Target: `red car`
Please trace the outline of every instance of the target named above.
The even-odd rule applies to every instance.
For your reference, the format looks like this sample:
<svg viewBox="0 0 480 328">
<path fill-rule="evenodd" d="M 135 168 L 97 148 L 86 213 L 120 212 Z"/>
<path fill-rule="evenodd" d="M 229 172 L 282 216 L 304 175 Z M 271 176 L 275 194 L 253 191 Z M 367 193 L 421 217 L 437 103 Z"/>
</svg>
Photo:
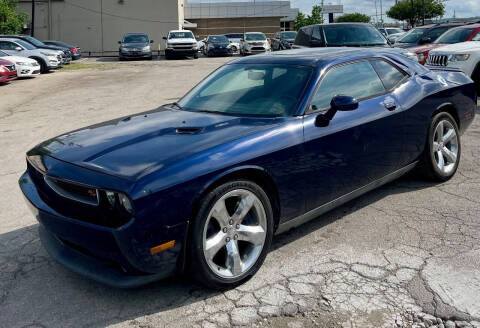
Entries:
<svg viewBox="0 0 480 328">
<path fill-rule="evenodd" d="M 4 60 L 0 60 L 0 82 L 7 82 L 13 80 L 17 78 L 17 72 L 14 64 L 8 61 Z"/>
<path fill-rule="evenodd" d="M 426 44 L 409 49 L 413 52 L 417 54 L 418 59 L 419 63 L 423 65 L 426 62 L 429 52 L 433 49 L 450 44 L 464 42 L 469 41 L 479 33 L 480 33 L 480 24 L 470 24 L 450 29 L 443 34 L 436 40 L 432 43 Z"/>
</svg>

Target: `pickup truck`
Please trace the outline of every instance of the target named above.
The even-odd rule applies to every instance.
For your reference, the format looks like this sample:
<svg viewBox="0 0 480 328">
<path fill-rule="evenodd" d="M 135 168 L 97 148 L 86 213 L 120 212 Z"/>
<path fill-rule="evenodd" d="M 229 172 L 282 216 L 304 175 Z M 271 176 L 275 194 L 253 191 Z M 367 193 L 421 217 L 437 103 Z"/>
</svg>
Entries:
<svg viewBox="0 0 480 328">
<path fill-rule="evenodd" d="M 169 32 L 168 36 L 163 38 L 165 41 L 165 59 L 171 59 L 175 57 L 185 57 L 189 56 L 195 59 L 199 58 L 198 57 L 198 44 L 192 32 L 188 30 L 174 30 Z"/>
</svg>

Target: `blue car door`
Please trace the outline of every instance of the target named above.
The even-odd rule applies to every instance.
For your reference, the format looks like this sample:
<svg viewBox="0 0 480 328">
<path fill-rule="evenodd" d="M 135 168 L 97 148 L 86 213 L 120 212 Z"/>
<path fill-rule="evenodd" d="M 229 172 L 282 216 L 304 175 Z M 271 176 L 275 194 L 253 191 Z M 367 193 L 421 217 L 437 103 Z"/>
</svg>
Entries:
<svg viewBox="0 0 480 328">
<path fill-rule="evenodd" d="M 335 66 L 325 73 L 311 102 L 310 109 L 304 119 L 304 145 L 303 160 L 310 164 L 304 178 L 305 205 L 307 212 L 379 179 L 401 168 L 403 116 L 394 93 L 395 88 L 407 75 L 389 63 L 379 59 L 380 63 L 375 60 L 363 60 Z M 359 106 L 355 111 L 337 112 L 327 127 L 316 127 L 315 122 L 316 116 L 325 112 L 330 108 L 330 102 L 333 97 L 340 94 L 356 97 L 359 101 Z M 384 67 L 383 62 L 395 69 L 390 75 L 398 72 L 396 84 L 380 78 L 390 67 Z"/>
</svg>

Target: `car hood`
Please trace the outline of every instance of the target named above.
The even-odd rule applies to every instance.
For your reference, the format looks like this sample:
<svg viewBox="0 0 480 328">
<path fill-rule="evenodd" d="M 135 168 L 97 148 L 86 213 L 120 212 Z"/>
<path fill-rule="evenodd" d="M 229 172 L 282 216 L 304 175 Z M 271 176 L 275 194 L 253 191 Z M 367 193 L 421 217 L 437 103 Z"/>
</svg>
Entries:
<svg viewBox="0 0 480 328">
<path fill-rule="evenodd" d="M 144 47 L 149 45 L 151 43 L 145 42 L 137 42 L 135 43 L 122 43 L 121 46 L 127 48 L 139 48 Z"/>
<path fill-rule="evenodd" d="M 37 63 L 37 61 L 33 59 L 27 57 L 17 56 L 10 56 L 6 57 L 8 61 L 10 61 L 14 63 L 19 62 L 33 63 Z"/>
<path fill-rule="evenodd" d="M 166 41 L 170 44 L 187 43 L 196 43 L 197 41 L 193 39 L 189 38 L 177 38 L 175 39 L 169 39 Z"/>
<path fill-rule="evenodd" d="M 439 47 L 445 46 L 446 44 L 435 43 L 431 43 L 429 44 L 410 48 L 411 51 L 417 53 L 417 54 L 426 52 Z"/>
<path fill-rule="evenodd" d="M 447 45 L 437 49 L 439 53 L 440 52 L 447 52 L 452 53 L 459 52 L 464 53 L 470 51 L 480 51 L 480 42 L 476 41 L 467 41 L 465 42 Z"/>
<path fill-rule="evenodd" d="M 190 112 L 163 107 L 156 110 L 95 125 L 64 134 L 41 143 L 28 153 L 48 155 L 56 159 L 101 172 L 133 180 L 158 170 L 165 169 L 177 162 L 199 153 L 242 137 L 262 131 L 281 123 L 286 119 L 279 118 L 252 118 Z"/>
<path fill-rule="evenodd" d="M 4 59 L 0 59 L 0 65 L 12 65 L 14 64 L 13 59 L 9 60 Z M 8 57 L 10 57 L 9 55 Z M 4 58 L 3 56 L 2 58 Z"/>
</svg>

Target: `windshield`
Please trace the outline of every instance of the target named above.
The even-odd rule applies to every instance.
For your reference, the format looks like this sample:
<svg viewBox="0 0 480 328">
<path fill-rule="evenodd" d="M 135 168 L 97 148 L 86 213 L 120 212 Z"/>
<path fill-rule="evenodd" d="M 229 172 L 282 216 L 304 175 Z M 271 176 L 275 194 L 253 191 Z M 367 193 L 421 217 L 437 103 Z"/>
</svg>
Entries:
<svg viewBox="0 0 480 328">
<path fill-rule="evenodd" d="M 228 43 L 228 40 L 226 36 L 217 36 L 213 35 L 215 36 L 209 36 L 208 41 L 214 43 Z"/>
<path fill-rule="evenodd" d="M 243 36 L 243 34 L 239 33 L 233 33 L 229 34 L 225 34 L 226 37 L 230 39 L 241 39 Z"/>
<path fill-rule="evenodd" d="M 327 44 L 330 46 L 344 46 L 353 45 L 358 46 L 381 45 L 388 45 L 387 41 L 379 31 L 372 26 L 360 25 L 340 25 L 336 26 L 324 26 L 324 30 Z"/>
<path fill-rule="evenodd" d="M 392 34 L 400 33 L 405 32 L 401 29 L 397 28 L 387 28 L 386 30 L 389 35 Z"/>
<path fill-rule="evenodd" d="M 451 44 L 455 43 L 464 42 L 470 35 L 475 29 L 473 28 L 462 28 L 458 29 L 452 29 L 448 31 L 441 35 L 438 39 L 433 42 L 435 43 L 446 43 Z"/>
<path fill-rule="evenodd" d="M 297 32 L 293 31 L 289 31 L 291 32 L 283 32 L 281 33 L 281 37 L 285 39 L 295 39 Z"/>
<path fill-rule="evenodd" d="M 123 43 L 148 43 L 149 41 L 149 39 L 147 35 L 126 35 L 128 36 L 124 36 Z"/>
<path fill-rule="evenodd" d="M 248 41 L 262 41 L 267 39 L 263 33 L 257 33 L 255 34 L 246 34 L 245 36 L 245 40 Z"/>
<path fill-rule="evenodd" d="M 32 37 L 25 37 L 26 40 L 32 44 L 38 47 L 43 46 L 44 46 L 46 45 L 42 42 Z"/>
<path fill-rule="evenodd" d="M 189 38 L 193 39 L 194 37 L 192 32 L 188 31 L 184 32 L 171 32 L 169 35 L 169 39 L 174 39 Z"/>
<path fill-rule="evenodd" d="M 15 42 L 19 44 L 28 50 L 32 50 L 37 49 L 29 43 L 25 41 L 21 40 L 15 40 Z"/>
<path fill-rule="evenodd" d="M 213 112 L 236 116 L 256 116 L 269 117 L 292 116 L 295 112 L 297 103 L 307 83 L 312 72 L 312 67 L 301 66 L 258 64 L 230 64 L 219 69 L 204 80 L 193 89 L 178 102 L 183 110 Z"/>
<path fill-rule="evenodd" d="M 418 42 L 422 37 L 426 30 L 425 28 L 414 28 L 408 32 L 396 42 L 405 43 L 418 43 Z"/>
</svg>

